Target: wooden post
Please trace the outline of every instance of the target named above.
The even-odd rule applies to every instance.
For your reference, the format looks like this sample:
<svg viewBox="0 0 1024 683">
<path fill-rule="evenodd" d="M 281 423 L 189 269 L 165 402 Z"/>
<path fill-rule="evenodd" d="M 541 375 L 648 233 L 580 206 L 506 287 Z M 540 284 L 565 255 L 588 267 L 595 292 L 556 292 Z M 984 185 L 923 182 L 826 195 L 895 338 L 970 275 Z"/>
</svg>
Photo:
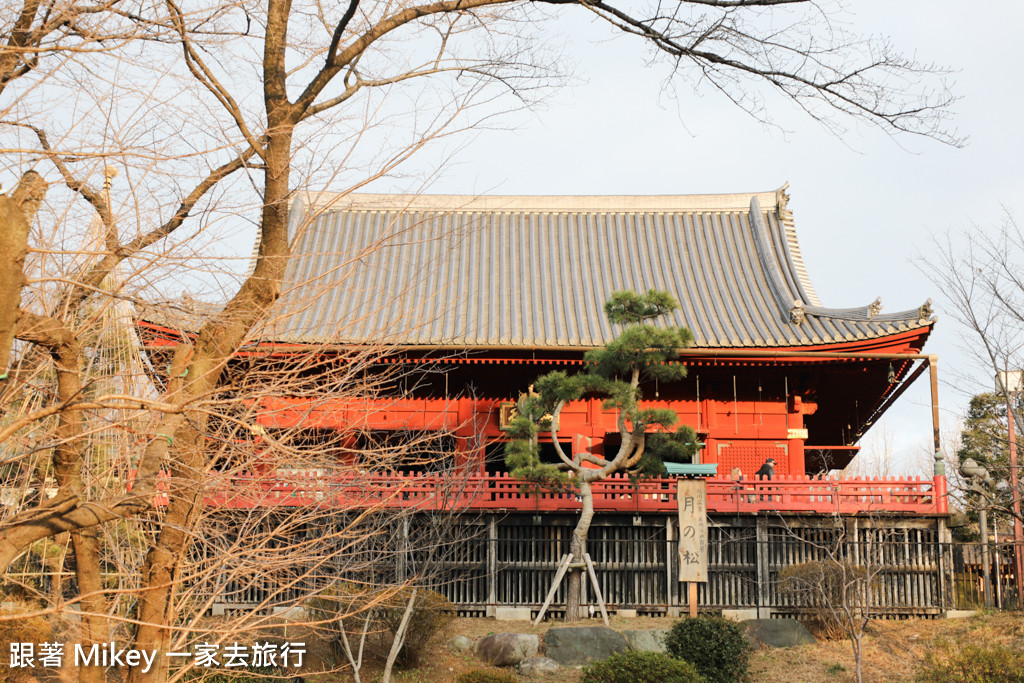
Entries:
<svg viewBox="0 0 1024 683">
<path fill-rule="evenodd" d="M 563 577 L 568 569 L 572 556 L 571 552 L 563 556 L 555 576 L 545 600 L 533 624 L 535 626 L 539 625 L 557 590 Z"/>
<path fill-rule="evenodd" d="M 1022 572 L 1024 572 L 1024 556 L 1022 556 L 1022 544 L 1024 544 L 1024 524 L 1021 519 L 1021 506 L 1015 430 L 1015 418 L 1012 406 L 1012 396 L 1003 382 L 1004 396 L 1008 419 L 1008 440 L 1010 471 L 1010 487 L 1012 499 L 1013 523 L 1013 533 L 1014 543 L 1013 548 L 1014 564 L 1013 562 L 1015 581 L 1018 594 L 1018 606 L 1024 601 L 1024 584 L 1021 580 Z M 997 586 L 999 581 L 997 575 Z"/>
<path fill-rule="evenodd" d="M 770 605 L 772 601 L 769 569 L 770 555 L 768 544 L 768 530 L 767 519 L 759 517 L 756 521 L 756 568 L 758 599 L 758 618 L 770 618 Z"/>
<path fill-rule="evenodd" d="M 609 620 L 604 600 L 592 561 L 588 553 L 584 553 L 584 560 L 588 574 L 592 583 L 596 599 L 598 603 L 605 626 L 609 626 Z"/>
<path fill-rule="evenodd" d="M 409 517 L 404 517 L 401 522 L 400 550 L 398 554 L 396 572 L 399 583 L 406 581 L 408 573 L 408 563 L 410 552 L 410 521 Z"/>
<path fill-rule="evenodd" d="M 680 613 L 679 605 L 680 597 L 678 583 L 675 579 L 678 575 L 678 556 L 676 552 L 676 544 L 674 522 L 673 517 L 666 517 L 666 538 L 667 608 L 667 617 L 678 617 Z"/>
<path fill-rule="evenodd" d="M 692 581 L 688 583 L 688 601 L 689 617 L 694 618 L 698 616 L 698 584 Z"/>
<path fill-rule="evenodd" d="M 488 533 L 487 556 L 487 582 L 488 592 L 487 599 L 488 603 L 484 610 L 487 617 L 494 617 L 496 614 L 497 592 L 497 546 L 498 536 L 496 520 L 492 514 L 489 521 Z"/>
</svg>

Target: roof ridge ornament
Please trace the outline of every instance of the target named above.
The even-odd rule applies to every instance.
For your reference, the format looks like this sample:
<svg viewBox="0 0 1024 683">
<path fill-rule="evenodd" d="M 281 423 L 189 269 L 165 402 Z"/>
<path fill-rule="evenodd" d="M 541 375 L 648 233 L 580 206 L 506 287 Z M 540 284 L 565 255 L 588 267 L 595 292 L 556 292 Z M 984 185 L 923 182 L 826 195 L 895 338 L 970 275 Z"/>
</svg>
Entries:
<svg viewBox="0 0 1024 683">
<path fill-rule="evenodd" d="M 872 303 L 868 305 L 868 318 L 870 319 L 875 317 L 881 312 L 882 308 L 882 300 L 879 295 Z"/>
<path fill-rule="evenodd" d="M 806 319 L 806 311 L 803 302 L 800 300 L 794 300 L 793 305 L 789 311 L 789 317 L 791 322 L 796 325 L 800 325 L 804 323 Z"/>
<path fill-rule="evenodd" d="M 918 323 L 924 323 L 931 319 L 934 314 L 933 303 L 932 299 L 930 297 L 918 310 Z"/>
<path fill-rule="evenodd" d="M 791 197 L 786 192 L 790 184 L 787 180 L 781 187 L 776 190 L 776 210 L 777 218 L 781 221 L 792 220 L 792 212 L 788 208 L 788 203 Z"/>
</svg>

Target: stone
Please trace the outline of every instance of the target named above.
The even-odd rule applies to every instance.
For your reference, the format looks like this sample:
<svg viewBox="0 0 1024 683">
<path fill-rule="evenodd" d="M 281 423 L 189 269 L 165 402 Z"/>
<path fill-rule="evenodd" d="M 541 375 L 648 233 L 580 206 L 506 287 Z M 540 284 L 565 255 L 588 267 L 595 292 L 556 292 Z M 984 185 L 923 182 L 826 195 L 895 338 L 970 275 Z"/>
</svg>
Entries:
<svg viewBox="0 0 1024 683">
<path fill-rule="evenodd" d="M 558 672 L 562 666 L 556 661 L 550 658 L 542 656 L 524 658 L 517 666 L 518 673 L 524 676 L 529 677 L 543 676 L 549 674 Z"/>
<path fill-rule="evenodd" d="M 632 650 L 662 653 L 666 653 L 665 641 L 670 629 L 629 629 L 621 632 L 630 646 Z"/>
<path fill-rule="evenodd" d="M 759 618 L 758 617 L 758 609 L 722 609 L 722 616 L 724 619 L 736 622 L 742 622 Z"/>
<path fill-rule="evenodd" d="M 957 619 L 974 617 L 982 613 L 980 610 L 948 610 L 942 613 L 942 616 L 948 619 Z"/>
<path fill-rule="evenodd" d="M 616 611 L 616 616 L 623 618 L 638 618 L 638 613 L 636 609 L 625 609 L 621 608 Z"/>
<path fill-rule="evenodd" d="M 744 622 L 746 638 L 755 646 L 761 645 L 772 648 L 785 648 L 817 643 L 816 639 L 810 633 L 797 619 L 754 619 Z"/>
<path fill-rule="evenodd" d="M 512 633 L 499 633 L 486 636 L 478 641 L 475 649 L 477 657 L 486 663 L 496 666 L 514 666 L 524 659 L 538 655 L 540 640 L 536 634 Z"/>
<path fill-rule="evenodd" d="M 579 666 L 603 660 L 615 653 L 625 652 L 630 646 L 623 635 L 605 627 L 561 627 L 551 629 L 544 635 L 545 652 L 546 656 L 565 666 Z"/>
<path fill-rule="evenodd" d="M 465 652 L 473 649 L 473 641 L 468 637 L 460 635 L 456 635 L 449 640 L 448 645 L 450 649 L 460 652 Z"/>
<path fill-rule="evenodd" d="M 496 620 L 507 621 L 531 621 L 531 609 L 528 607 L 509 607 L 496 607 L 494 617 Z"/>
</svg>

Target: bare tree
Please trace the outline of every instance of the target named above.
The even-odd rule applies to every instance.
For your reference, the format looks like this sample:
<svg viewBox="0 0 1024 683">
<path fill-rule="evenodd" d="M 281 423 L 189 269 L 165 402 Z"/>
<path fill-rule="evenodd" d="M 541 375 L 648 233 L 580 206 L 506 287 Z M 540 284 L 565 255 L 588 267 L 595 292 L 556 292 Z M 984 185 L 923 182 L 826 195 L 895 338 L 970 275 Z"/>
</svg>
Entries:
<svg viewBox="0 0 1024 683">
<path fill-rule="evenodd" d="M 1002 383 L 994 394 L 980 394 L 973 399 L 968 418 L 973 414 L 976 424 L 963 434 L 967 440 L 959 450 L 968 451 L 965 457 L 978 455 L 971 439 L 987 441 L 984 447 L 1006 452 L 1010 447 L 1011 434 L 1006 415 L 1013 415 L 1013 451 L 1019 450 L 1019 435 L 1024 434 L 1024 416 L 1020 408 L 1020 390 L 1002 380 L 1006 373 L 1024 369 L 1024 310 L 1024 234 L 1011 213 L 1006 211 L 1002 224 L 992 230 L 973 224 L 960 235 L 947 234 L 936 240 L 931 255 L 917 259 L 917 266 L 939 286 L 947 300 L 949 315 L 959 324 L 960 348 L 986 379 L 979 383 L 975 375 L 965 375 L 961 386 L 985 387 Z M 1003 511 L 1019 520 L 1023 518 L 1019 502 L 1021 486 L 1016 454 L 1000 456 L 990 453 L 997 465 L 993 472 L 1010 489 L 1010 502 Z M 986 406 L 995 413 L 983 421 L 980 414 Z M 988 422 L 989 429 L 980 429 L 980 422 Z"/>
<path fill-rule="evenodd" d="M 289 206 L 297 190 L 321 186 L 353 190 L 392 172 L 424 146 L 473 124 L 472 107 L 505 92 L 522 99 L 555 76 L 536 53 L 544 15 L 522 0 L 439 0 L 433 3 L 352 1 L 337 9 L 317 2 L 211 2 L 186 8 L 173 1 L 27 0 L 0 10 L 0 150 L 4 171 L 21 182 L 0 204 L 0 400 L 4 413 L 0 439 L 9 487 L 38 492 L 7 511 L 0 525 L 0 569 L 6 570 L 46 539 L 70 539 L 86 642 L 102 642 L 127 619 L 125 591 L 133 596 L 133 646 L 165 652 L 197 632 L 196 592 L 211 566 L 191 559 L 215 540 L 255 566 L 271 557 L 271 547 L 249 537 L 243 542 L 205 513 L 218 491 L 247 482 L 251 496 L 269 488 L 295 447 L 289 438 L 266 434 L 262 451 L 251 450 L 267 386 L 242 383 L 231 365 L 245 346 L 269 339 L 290 253 Z M 704 79 L 755 116 L 769 117 L 752 82 L 780 92 L 829 126 L 833 110 L 875 123 L 890 132 L 909 132 L 957 142 L 943 125 L 951 96 L 935 80 L 938 70 L 901 57 L 885 44 L 846 35 L 814 3 L 789 0 L 696 0 L 665 7 L 626 9 L 604 3 L 547 2 L 578 7 L 641 39 L 682 78 Z M 193 288 L 218 291 L 224 303 L 196 318 L 167 357 L 154 364 L 120 324 L 124 302 L 165 302 L 168 311 L 194 315 L 178 295 Z M 258 248 L 246 274 L 222 263 L 224 234 L 238 224 L 254 224 Z M 237 528 L 282 524 L 256 504 Z M 164 680 L 170 673 L 163 659 L 157 668 L 130 671 L 129 680 Z M 132 580 L 113 590 L 103 582 L 110 562 Z M 299 555 L 314 570 L 331 555 Z M 300 384 L 274 385 L 283 393 L 304 391 Z M 772 12 L 791 24 L 780 32 Z M 97 672 L 82 671 L 83 680 L 100 680 Z M 372 389 L 357 382 L 349 395 Z M 411 115 L 392 125 L 394 112 Z"/>
<path fill-rule="evenodd" d="M 919 444 L 912 448 L 900 448 L 896 441 L 896 435 L 884 418 L 870 430 L 860 442 L 861 449 L 857 455 L 843 471 L 843 477 L 870 478 L 886 478 L 898 476 L 914 476 L 924 478 L 932 478 L 934 469 L 934 454 L 930 441 L 923 446 Z"/>
<path fill-rule="evenodd" d="M 855 663 L 856 678 L 859 683 L 863 680 L 864 632 L 872 617 L 872 609 L 887 566 L 891 563 L 893 533 L 883 527 L 860 529 L 860 535 L 849 533 L 846 525 L 841 523 L 816 538 L 808 538 L 782 520 L 787 535 L 781 542 L 803 546 L 800 556 L 809 556 L 815 559 L 783 568 L 779 573 L 779 592 L 798 606 L 809 610 L 810 614 L 817 618 L 826 632 L 837 633 L 849 640 Z"/>
</svg>

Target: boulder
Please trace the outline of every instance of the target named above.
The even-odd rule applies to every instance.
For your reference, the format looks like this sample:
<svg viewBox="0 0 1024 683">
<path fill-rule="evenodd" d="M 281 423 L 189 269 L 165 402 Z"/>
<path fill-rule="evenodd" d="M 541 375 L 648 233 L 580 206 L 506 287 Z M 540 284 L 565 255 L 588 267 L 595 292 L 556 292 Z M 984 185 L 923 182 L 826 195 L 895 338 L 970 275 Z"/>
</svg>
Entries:
<svg viewBox="0 0 1024 683">
<path fill-rule="evenodd" d="M 531 621 L 531 609 L 528 607 L 520 607 L 500 606 L 495 608 L 494 620 L 503 621 Z"/>
<path fill-rule="evenodd" d="M 517 666 L 517 671 L 522 675 L 528 677 L 542 676 L 556 672 L 561 669 L 561 665 L 556 661 L 550 658 L 541 656 L 524 658 Z"/>
<path fill-rule="evenodd" d="M 539 638 L 536 634 L 513 633 L 500 633 L 486 636 L 477 641 L 476 650 L 477 657 L 486 663 L 496 666 L 514 666 L 524 659 L 537 655 L 539 648 Z"/>
<path fill-rule="evenodd" d="M 622 633 L 632 650 L 643 651 L 662 653 L 666 653 L 665 641 L 670 629 L 643 629 L 641 630 L 623 630 Z"/>
<path fill-rule="evenodd" d="M 754 619 L 744 622 L 746 639 L 756 646 L 764 646 L 772 648 L 788 648 L 817 642 L 813 635 L 796 619 Z"/>
<path fill-rule="evenodd" d="M 449 640 L 448 645 L 450 649 L 461 652 L 465 652 L 473 649 L 473 641 L 465 636 L 457 635 Z"/>
<path fill-rule="evenodd" d="M 613 654 L 624 652 L 630 647 L 624 636 L 606 627 L 561 627 L 551 629 L 544 635 L 545 654 L 550 658 L 565 666 L 578 666 L 605 659 Z"/>
</svg>

